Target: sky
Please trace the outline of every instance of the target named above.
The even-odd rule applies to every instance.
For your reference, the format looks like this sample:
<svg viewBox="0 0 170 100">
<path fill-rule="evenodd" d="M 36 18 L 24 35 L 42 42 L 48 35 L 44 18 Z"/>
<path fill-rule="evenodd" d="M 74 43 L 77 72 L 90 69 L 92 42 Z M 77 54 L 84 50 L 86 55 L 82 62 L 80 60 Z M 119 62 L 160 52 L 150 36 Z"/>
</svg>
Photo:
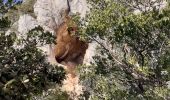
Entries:
<svg viewBox="0 0 170 100">
<path fill-rule="evenodd" d="M 12 0 L 14 4 L 20 3 L 24 0 Z M 3 4 L 5 4 L 10 0 L 3 0 Z"/>
</svg>

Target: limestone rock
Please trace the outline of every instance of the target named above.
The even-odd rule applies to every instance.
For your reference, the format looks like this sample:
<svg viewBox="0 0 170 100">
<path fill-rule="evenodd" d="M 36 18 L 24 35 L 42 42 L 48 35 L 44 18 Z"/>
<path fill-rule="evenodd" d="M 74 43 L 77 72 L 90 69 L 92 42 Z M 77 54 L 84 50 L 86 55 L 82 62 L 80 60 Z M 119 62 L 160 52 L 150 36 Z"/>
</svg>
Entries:
<svg viewBox="0 0 170 100">
<path fill-rule="evenodd" d="M 67 0 L 41 0 L 37 0 L 37 1 L 34 6 L 34 11 L 37 17 L 37 20 L 40 25 L 44 27 L 48 30 L 54 30 L 58 25 L 62 23 L 62 12 L 68 8 L 67 3 Z M 86 0 L 69 0 L 68 1 L 70 1 L 71 13 L 74 13 L 78 12 L 82 15 L 80 16 L 85 16 L 85 14 L 87 10 L 87 5 Z"/>
</svg>

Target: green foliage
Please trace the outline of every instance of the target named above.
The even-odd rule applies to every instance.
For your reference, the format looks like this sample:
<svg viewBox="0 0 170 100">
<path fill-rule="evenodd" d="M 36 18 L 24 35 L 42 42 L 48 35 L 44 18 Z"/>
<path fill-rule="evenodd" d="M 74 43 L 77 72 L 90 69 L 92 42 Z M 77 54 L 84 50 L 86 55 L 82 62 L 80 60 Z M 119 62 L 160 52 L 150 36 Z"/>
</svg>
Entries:
<svg viewBox="0 0 170 100">
<path fill-rule="evenodd" d="M 6 28 L 9 28 L 10 24 L 10 22 L 6 16 L 5 18 L 1 18 L 0 21 L 0 29 L 2 30 Z"/>
<path fill-rule="evenodd" d="M 82 21 L 80 25 L 80 34 L 86 38 L 93 41 L 97 42 L 99 44 L 99 48 L 97 54 L 94 58 L 94 63 L 90 66 L 84 66 L 78 69 L 79 70 L 81 82 L 85 85 L 85 92 L 83 97 L 89 98 L 93 100 L 109 100 L 113 99 L 120 100 L 142 100 L 149 99 L 153 100 L 160 99 L 158 100 L 169 99 L 170 93 L 166 83 L 169 79 L 170 72 L 169 71 L 169 57 L 170 47 L 169 43 L 170 39 L 170 25 L 169 21 L 170 17 L 169 12 L 170 10 L 168 6 L 163 9 L 156 9 L 154 5 L 152 5 L 153 10 L 141 10 L 141 13 L 135 15 L 132 8 L 118 1 L 106 0 L 93 0 L 88 2 L 92 5 L 91 6 L 90 13 Z M 133 5 L 134 8 L 140 6 L 138 5 Z M 136 4 L 142 4 L 147 2 L 138 3 L 141 1 Z M 106 43 L 102 42 L 105 41 Z"/>
<path fill-rule="evenodd" d="M 62 90 L 61 91 L 60 86 L 57 86 L 53 87 L 53 88 L 49 90 L 44 93 L 42 94 L 44 95 L 38 95 L 31 98 L 31 100 L 67 100 L 69 96 L 68 95 L 66 92 L 61 92 Z"/>
<path fill-rule="evenodd" d="M 24 13 L 28 14 L 29 12 L 29 14 L 34 12 L 34 5 L 36 1 L 37 0 L 28 0 L 24 2 L 23 3 L 23 4 L 18 6 L 17 8 L 23 13 L 26 14 Z"/>
<path fill-rule="evenodd" d="M 0 65 L 0 81 L 1 87 L 0 94 L 1 94 L 0 98 L 3 99 L 24 99 L 31 95 L 32 94 L 38 94 L 42 92 L 42 90 L 47 89 L 47 86 L 50 85 L 50 82 L 55 82 L 60 84 L 63 79 L 65 74 L 64 69 L 59 67 L 50 65 L 46 60 L 45 56 L 42 52 L 42 51 L 37 48 L 37 44 L 38 44 L 37 40 L 35 39 L 39 34 L 37 33 L 41 33 L 37 31 L 42 31 L 42 35 L 39 37 L 43 40 L 37 39 L 40 40 L 40 43 L 50 43 L 49 37 L 49 33 L 44 33 L 40 27 L 38 27 L 34 29 L 29 31 L 28 34 L 27 38 L 23 40 L 20 40 L 22 44 L 25 44 L 23 48 L 18 48 L 14 47 L 14 43 L 15 43 L 17 39 L 15 33 L 11 33 L 11 34 L 6 36 L 5 33 L 1 33 L 0 38 L 1 41 L 0 46 L 0 50 L 1 54 L 0 58 L 0 62 L 2 62 Z M 45 44 L 40 44 L 43 45 Z"/>
<path fill-rule="evenodd" d="M 27 0 L 25 1 L 21 4 L 17 4 L 13 5 L 11 2 L 11 1 L 8 0 L 8 3 L 5 5 L 4 6 L 2 2 L 0 2 L 0 15 L 1 13 L 4 17 L 8 17 L 12 23 L 16 23 L 14 22 L 18 21 L 19 17 L 24 14 L 28 14 L 32 16 L 32 17 L 36 17 L 34 13 L 34 8 L 33 10 L 34 2 L 35 4 L 36 0 Z"/>
<path fill-rule="evenodd" d="M 10 24 L 11 21 L 3 15 L 1 19 L 0 20 L 0 69 L 0 99 L 3 100 L 25 100 L 30 98 L 31 96 L 38 95 L 42 94 L 43 91 L 45 91 L 53 86 L 57 84 L 60 85 L 62 81 L 65 77 L 65 72 L 63 68 L 57 66 L 51 65 L 48 61 L 47 63 L 47 56 L 37 47 L 40 47 L 47 44 L 51 44 L 55 42 L 55 38 L 51 33 L 47 32 L 44 31 L 42 27 L 38 26 L 31 30 L 26 34 L 25 34 L 19 38 L 18 37 L 15 33 L 6 34 L 7 30 L 9 30 L 11 23 Z M 63 93 L 58 88 L 58 96 L 62 97 Z M 3 10 L 2 8 L 1 11 Z"/>
</svg>

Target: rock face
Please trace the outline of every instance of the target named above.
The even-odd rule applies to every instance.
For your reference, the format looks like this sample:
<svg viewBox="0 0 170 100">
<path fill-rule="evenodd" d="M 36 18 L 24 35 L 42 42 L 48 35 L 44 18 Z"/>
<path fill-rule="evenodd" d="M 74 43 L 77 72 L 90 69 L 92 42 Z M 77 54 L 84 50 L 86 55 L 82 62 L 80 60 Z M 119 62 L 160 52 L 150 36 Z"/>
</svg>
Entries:
<svg viewBox="0 0 170 100">
<path fill-rule="evenodd" d="M 95 56 L 96 52 L 95 54 L 96 50 L 97 46 L 98 46 L 96 42 L 93 42 L 88 44 L 88 49 L 87 49 L 83 60 L 83 64 L 87 65 L 88 66 L 89 66 L 92 64 L 90 63 L 94 61 L 92 57 Z"/>
<path fill-rule="evenodd" d="M 57 27 L 63 22 L 63 15 L 64 11 L 68 8 L 67 1 L 68 0 L 37 0 L 37 1 L 34 6 L 34 10 L 36 17 L 37 15 L 37 20 L 38 24 L 44 28 L 44 29 L 49 31 L 53 33 L 54 34 L 55 34 L 54 30 L 58 28 Z M 85 0 L 73 0 L 68 4 L 70 4 L 71 12 L 72 13 L 78 12 L 82 15 L 80 16 L 85 16 L 85 14 L 87 10 L 87 5 Z M 49 58 L 48 58 L 51 63 L 55 63 L 54 54 L 55 53 L 51 52 L 54 48 L 54 46 L 50 45 L 48 54 L 49 56 Z"/>
<path fill-rule="evenodd" d="M 63 20 L 60 19 L 62 19 L 62 15 L 63 11 L 67 9 L 68 8 L 67 3 L 67 0 L 42 0 L 37 0 L 37 1 L 34 6 L 34 11 L 37 17 L 37 20 L 40 25 L 45 27 L 48 31 L 49 28 L 49 30 L 53 30 L 57 28 L 57 26 L 61 24 Z M 69 1 L 70 1 L 71 14 L 72 13 L 80 12 L 78 13 L 80 13 L 82 17 L 86 15 L 85 14 L 87 10 L 87 5 L 86 0 L 68 0 Z"/>
<path fill-rule="evenodd" d="M 34 12 L 36 16 L 36 18 L 34 18 L 31 16 L 27 14 L 20 16 L 18 23 L 18 30 L 20 34 L 18 35 L 23 36 L 28 32 L 28 30 L 32 29 L 36 26 L 39 25 L 43 27 L 45 29 L 43 30 L 49 31 L 53 34 L 55 35 L 55 31 L 54 31 L 63 21 L 62 16 L 63 18 L 63 11 L 67 9 L 68 8 L 67 1 L 67 0 L 42 0 L 37 0 L 34 6 Z M 69 2 L 70 2 L 71 13 L 74 13 L 79 12 L 83 18 L 84 17 L 87 10 L 87 5 L 86 0 L 68 0 Z M 54 48 L 54 45 L 45 45 L 47 46 L 40 47 L 48 56 L 48 61 L 53 64 L 57 64 L 56 63 L 54 56 L 54 54 L 55 53 L 51 52 Z"/>
<path fill-rule="evenodd" d="M 55 35 L 56 31 L 57 27 L 58 29 L 61 23 L 62 25 L 63 21 L 63 14 L 66 9 L 68 9 L 67 1 L 69 1 L 70 7 L 70 14 L 72 13 L 76 13 L 76 12 L 80 13 L 80 17 L 84 17 L 86 13 L 87 10 L 88 12 L 86 0 L 37 0 L 34 6 L 34 12 L 36 16 L 36 18 L 33 17 L 27 14 L 20 16 L 18 23 L 18 26 L 19 36 L 24 36 L 24 34 L 28 32 L 28 30 L 32 29 L 37 26 L 39 25 L 43 27 L 45 29 L 43 30 L 49 31 L 53 34 Z M 64 90 L 65 90 L 69 93 L 75 96 L 80 95 L 82 88 L 83 87 L 78 84 L 78 77 L 72 77 L 72 75 L 70 74 L 74 73 L 75 75 L 75 65 L 71 66 L 64 66 L 64 68 L 68 69 L 73 73 L 68 73 L 67 78 L 63 83 L 64 84 L 63 89 Z M 46 45 L 42 47 L 39 48 L 42 49 L 48 56 L 48 61 L 52 64 L 56 64 L 55 54 L 53 51 L 55 46 L 53 45 Z M 85 56 L 84 61 L 85 63 L 89 63 L 92 57 L 91 55 L 93 55 L 94 49 L 93 50 L 94 43 L 93 43 L 89 45 L 90 48 L 87 52 Z"/>
<path fill-rule="evenodd" d="M 18 29 L 19 35 L 25 36 L 23 35 L 25 34 L 30 30 L 36 27 L 37 25 L 38 27 L 38 23 L 36 19 L 35 19 L 31 16 L 28 14 L 27 14 L 20 16 L 20 17 L 18 21 Z"/>
</svg>

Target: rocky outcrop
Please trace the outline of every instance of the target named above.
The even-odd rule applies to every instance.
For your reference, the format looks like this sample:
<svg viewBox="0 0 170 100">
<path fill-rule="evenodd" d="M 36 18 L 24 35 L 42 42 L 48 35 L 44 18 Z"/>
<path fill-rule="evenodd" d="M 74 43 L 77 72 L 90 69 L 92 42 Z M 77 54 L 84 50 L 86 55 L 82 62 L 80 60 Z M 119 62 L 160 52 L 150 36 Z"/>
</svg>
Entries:
<svg viewBox="0 0 170 100">
<path fill-rule="evenodd" d="M 34 6 L 34 12 L 36 17 L 35 18 L 30 15 L 26 14 L 25 15 L 21 15 L 18 21 L 18 31 L 20 36 L 24 36 L 28 31 L 28 30 L 32 29 L 36 26 L 39 25 L 43 27 L 45 29 L 43 30 L 49 31 L 53 34 L 55 34 L 54 30 L 63 22 L 62 15 L 63 11 L 68 8 L 67 4 L 67 0 L 37 0 Z M 75 13 L 78 12 L 80 13 L 82 17 L 86 15 L 85 14 L 87 10 L 87 5 L 86 0 L 70 0 L 70 3 L 71 13 Z M 48 61 L 53 64 L 57 64 L 56 63 L 53 52 L 50 52 L 54 49 L 54 45 L 46 45 L 42 47 L 39 48 L 42 49 L 48 56 Z"/>
<path fill-rule="evenodd" d="M 55 35 L 55 31 L 63 21 L 63 13 L 68 7 L 67 2 L 67 0 L 37 0 L 34 6 L 34 12 L 36 17 L 32 17 L 32 16 L 27 14 L 20 16 L 19 20 L 18 21 L 18 28 L 19 36 L 24 36 L 28 31 L 29 30 L 34 28 L 34 27 L 39 25 L 43 27 L 45 31 L 49 31 L 53 34 Z M 63 89 L 64 90 L 65 90 L 69 93 L 75 96 L 81 94 L 82 86 L 81 87 L 78 83 L 78 77 L 72 77 L 72 75 L 68 73 L 67 78 L 63 83 L 64 84 Z M 69 0 L 68 1 L 70 1 L 70 10 L 71 10 L 70 14 L 78 12 L 80 13 L 81 17 L 84 17 L 86 13 L 87 9 L 87 5 L 86 0 Z M 56 64 L 55 55 L 53 51 L 54 49 L 54 45 L 46 45 L 38 48 L 42 49 L 48 56 L 48 61 L 52 64 Z M 95 44 L 93 43 L 91 44 L 90 44 L 86 54 L 85 53 L 84 63 L 90 64 L 90 60 L 92 60 L 92 55 L 94 55 L 94 48 Z M 74 72 L 75 66 L 72 66 L 68 68 L 73 70 L 71 71 Z M 62 66 L 67 69 L 68 69 L 67 66 Z"/>
<path fill-rule="evenodd" d="M 47 31 L 48 30 L 53 30 L 57 28 L 57 26 L 61 24 L 63 20 L 62 19 L 62 13 L 68 8 L 67 3 L 67 0 L 42 0 L 37 0 L 37 1 L 34 6 L 34 11 L 37 17 L 37 20 L 40 25 L 45 27 Z M 70 1 L 71 14 L 72 13 L 80 12 L 78 13 L 80 13 L 82 17 L 86 15 L 85 14 L 87 10 L 87 5 L 86 0 L 68 0 L 69 1 Z"/>
</svg>

